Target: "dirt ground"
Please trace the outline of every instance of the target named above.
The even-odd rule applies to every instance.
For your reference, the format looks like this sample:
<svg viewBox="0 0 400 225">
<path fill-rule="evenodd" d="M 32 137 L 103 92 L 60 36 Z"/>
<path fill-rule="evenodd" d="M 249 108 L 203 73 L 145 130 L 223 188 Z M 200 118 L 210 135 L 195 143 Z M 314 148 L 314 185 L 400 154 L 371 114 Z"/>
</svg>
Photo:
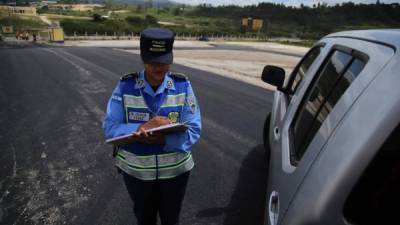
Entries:
<svg viewBox="0 0 400 225">
<path fill-rule="evenodd" d="M 299 61 L 301 57 L 290 55 L 303 55 L 307 52 L 308 48 L 294 46 L 290 46 L 273 43 L 249 42 L 210 42 L 188 41 L 176 41 L 174 45 L 174 63 L 190 67 L 215 73 L 217 75 L 228 77 L 268 89 L 273 90 L 273 87 L 260 81 L 262 71 L 265 65 L 272 65 L 279 66 L 285 69 L 288 75 Z M 139 40 L 126 40 L 124 41 L 68 41 L 65 45 L 76 46 L 99 47 L 111 47 L 115 49 L 135 54 L 139 54 Z M 219 46 L 225 46 L 221 49 Z"/>
</svg>

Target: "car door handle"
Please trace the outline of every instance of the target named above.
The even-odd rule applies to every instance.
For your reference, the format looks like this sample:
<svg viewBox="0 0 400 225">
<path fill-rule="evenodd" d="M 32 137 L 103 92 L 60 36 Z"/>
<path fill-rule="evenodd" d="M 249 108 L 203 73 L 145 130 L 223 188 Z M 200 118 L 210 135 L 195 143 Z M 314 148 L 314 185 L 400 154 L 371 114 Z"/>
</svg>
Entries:
<svg viewBox="0 0 400 225">
<path fill-rule="evenodd" d="M 278 192 L 274 191 L 272 191 L 269 200 L 268 210 L 269 212 L 269 219 L 270 225 L 275 225 L 278 223 L 279 211 L 279 196 Z"/>
</svg>

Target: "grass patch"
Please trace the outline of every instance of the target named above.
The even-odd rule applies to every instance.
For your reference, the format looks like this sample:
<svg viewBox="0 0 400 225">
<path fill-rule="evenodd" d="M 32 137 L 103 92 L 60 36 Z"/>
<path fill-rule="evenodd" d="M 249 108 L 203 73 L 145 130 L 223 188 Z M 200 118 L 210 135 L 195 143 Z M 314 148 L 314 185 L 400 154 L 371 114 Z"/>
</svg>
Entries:
<svg viewBox="0 0 400 225">
<path fill-rule="evenodd" d="M 4 16 L 0 17 L 0 24 L 3 25 L 12 25 L 15 33 L 15 31 L 28 30 L 35 30 L 46 29 L 48 25 L 42 22 L 39 17 L 31 16 L 13 16 L 7 17 Z"/>
<path fill-rule="evenodd" d="M 123 33 L 128 34 L 134 33 L 136 34 L 140 32 L 144 27 L 136 26 L 132 25 L 124 21 L 114 20 L 106 20 L 102 22 L 96 22 L 92 20 L 82 20 L 68 19 L 64 19 L 60 21 L 60 25 L 63 27 L 64 31 L 67 35 L 72 35 L 75 33 L 78 35 L 85 35 L 83 34 L 93 35 L 97 33 L 99 35 L 103 35 L 107 32 L 107 35 L 114 35 L 114 33 L 117 35 L 123 35 Z"/>
<path fill-rule="evenodd" d="M 84 20 L 92 20 L 93 18 L 89 16 L 77 16 L 67 15 L 51 14 L 42 14 L 45 16 L 50 20 L 56 20 L 67 19 Z"/>
</svg>

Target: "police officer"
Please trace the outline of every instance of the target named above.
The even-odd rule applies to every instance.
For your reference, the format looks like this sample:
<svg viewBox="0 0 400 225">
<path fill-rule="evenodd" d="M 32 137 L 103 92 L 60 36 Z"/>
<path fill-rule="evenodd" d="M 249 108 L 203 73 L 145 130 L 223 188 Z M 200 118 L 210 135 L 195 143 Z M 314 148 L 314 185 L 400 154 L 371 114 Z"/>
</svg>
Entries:
<svg viewBox="0 0 400 225">
<path fill-rule="evenodd" d="M 116 154 L 116 165 L 122 173 L 125 185 L 134 204 L 134 212 L 139 225 L 157 225 L 157 212 L 160 217 L 162 225 L 179 225 L 179 216 L 190 172 L 194 165 L 190 147 L 200 138 L 201 126 L 200 110 L 190 83 L 186 75 L 171 73 L 169 69 L 173 61 L 173 46 L 175 34 L 171 30 L 160 28 L 149 28 L 141 31 L 140 44 L 141 57 L 144 64 L 144 70 L 126 75 L 121 78 L 108 103 L 106 115 L 103 125 L 106 138 L 110 138 L 132 133 L 134 136 L 129 144 L 120 145 Z M 188 127 L 187 131 L 165 134 L 153 134 L 146 132 L 147 129 L 175 122 L 185 123 Z"/>
</svg>

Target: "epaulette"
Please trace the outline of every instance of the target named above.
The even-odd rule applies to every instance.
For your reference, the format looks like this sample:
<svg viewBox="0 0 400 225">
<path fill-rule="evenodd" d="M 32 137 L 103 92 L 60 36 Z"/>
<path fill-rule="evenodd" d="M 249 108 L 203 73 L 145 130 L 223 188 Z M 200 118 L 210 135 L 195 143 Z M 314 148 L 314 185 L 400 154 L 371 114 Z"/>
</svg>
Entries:
<svg viewBox="0 0 400 225">
<path fill-rule="evenodd" d="M 173 79 L 178 79 L 189 80 L 189 79 L 185 74 L 173 72 L 170 74 Z"/>
<path fill-rule="evenodd" d="M 120 78 L 121 81 L 130 80 L 128 79 L 133 79 L 137 78 L 139 74 L 136 72 L 132 73 L 130 73 L 126 74 L 121 77 Z"/>
</svg>

